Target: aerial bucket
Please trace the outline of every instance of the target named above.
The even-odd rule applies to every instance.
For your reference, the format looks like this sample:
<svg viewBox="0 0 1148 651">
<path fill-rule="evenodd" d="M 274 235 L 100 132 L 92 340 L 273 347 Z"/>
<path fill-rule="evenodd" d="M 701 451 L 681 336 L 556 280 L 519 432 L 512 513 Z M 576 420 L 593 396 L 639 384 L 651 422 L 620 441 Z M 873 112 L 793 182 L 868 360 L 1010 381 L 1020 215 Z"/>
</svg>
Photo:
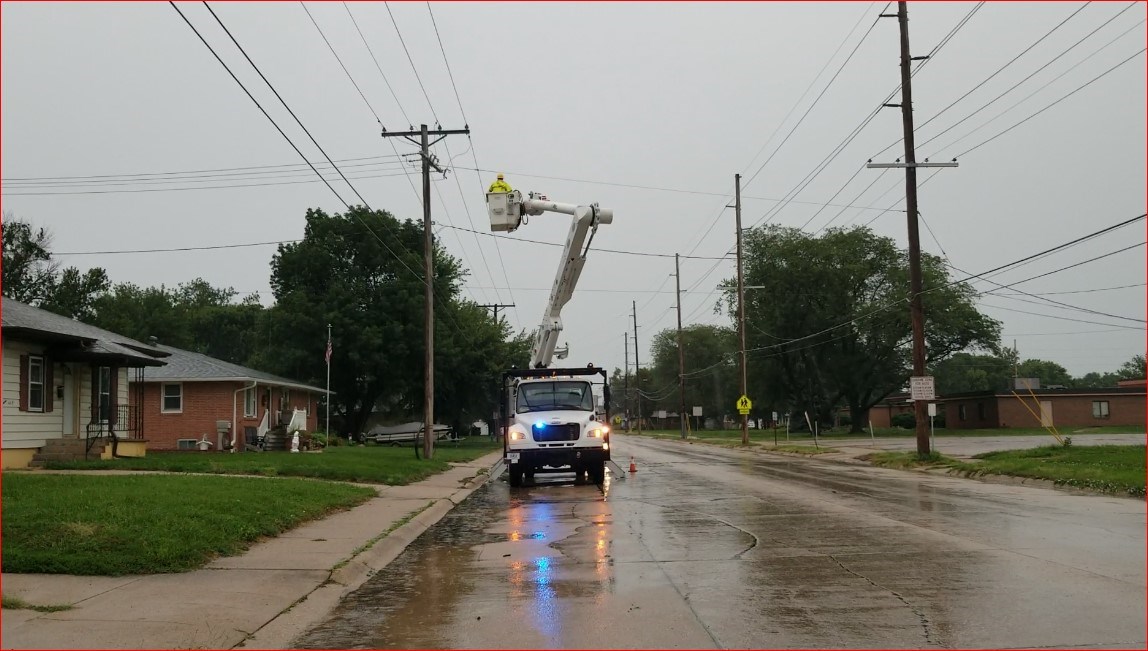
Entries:
<svg viewBox="0 0 1148 651">
<path fill-rule="evenodd" d="M 486 197 L 492 232 L 512 232 L 518 228 L 522 220 L 522 213 L 521 194 L 517 190 L 508 193 L 500 192 L 487 192 Z"/>
</svg>

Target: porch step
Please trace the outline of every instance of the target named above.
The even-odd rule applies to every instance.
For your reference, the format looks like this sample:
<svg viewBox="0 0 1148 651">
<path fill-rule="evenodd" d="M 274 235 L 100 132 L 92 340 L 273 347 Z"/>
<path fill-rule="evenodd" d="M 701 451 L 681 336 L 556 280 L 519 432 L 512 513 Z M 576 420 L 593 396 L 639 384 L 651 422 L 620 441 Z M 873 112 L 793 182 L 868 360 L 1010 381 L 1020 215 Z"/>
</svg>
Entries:
<svg viewBox="0 0 1148 651">
<path fill-rule="evenodd" d="M 33 467 L 44 467 L 48 461 L 72 461 L 85 459 L 85 452 L 87 448 L 87 441 L 80 439 L 49 439 L 46 444 L 35 453 L 29 465 Z M 107 444 L 106 439 L 97 439 L 87 453 L 87 459 L 98 459 L 103 452 Z"/>
</svg>

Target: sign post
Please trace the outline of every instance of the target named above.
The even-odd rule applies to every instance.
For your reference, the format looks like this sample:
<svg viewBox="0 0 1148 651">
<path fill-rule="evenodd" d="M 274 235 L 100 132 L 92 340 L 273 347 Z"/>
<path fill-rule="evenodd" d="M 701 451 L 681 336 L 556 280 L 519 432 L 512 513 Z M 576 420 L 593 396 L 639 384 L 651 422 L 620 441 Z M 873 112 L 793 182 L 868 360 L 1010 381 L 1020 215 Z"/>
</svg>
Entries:
<svg viewBox="0 0 1148 651">
<path fill-rule="evenodd" d="M 930 445 L 931 451 L 936 452 L 934 436 L 934 419 L 937 413 L 937 407 L 935 403 L 929 403 L 927 407 L 930 423 Z"/>
</svg>

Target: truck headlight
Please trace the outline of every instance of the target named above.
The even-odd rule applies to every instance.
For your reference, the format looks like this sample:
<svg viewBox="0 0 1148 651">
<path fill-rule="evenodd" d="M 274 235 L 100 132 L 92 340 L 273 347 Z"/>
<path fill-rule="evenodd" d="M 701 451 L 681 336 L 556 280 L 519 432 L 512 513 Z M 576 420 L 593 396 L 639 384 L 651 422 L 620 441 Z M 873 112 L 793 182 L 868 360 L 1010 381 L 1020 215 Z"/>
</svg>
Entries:
<svg viewBox="0 0 1148 651">
<path fill-rule="evenodd" d="M 593 438 L 604 438 L 609 432 L 609 427 L 593 428 L 588 433 L 588 437 Z"/>
<path fill-rule="evenodd" d="M 513 431 L 513 429 L 510 433 L 510 440 L 512 441 L 525 440 L 525 433 L 521 431 Z"/>
</svg>

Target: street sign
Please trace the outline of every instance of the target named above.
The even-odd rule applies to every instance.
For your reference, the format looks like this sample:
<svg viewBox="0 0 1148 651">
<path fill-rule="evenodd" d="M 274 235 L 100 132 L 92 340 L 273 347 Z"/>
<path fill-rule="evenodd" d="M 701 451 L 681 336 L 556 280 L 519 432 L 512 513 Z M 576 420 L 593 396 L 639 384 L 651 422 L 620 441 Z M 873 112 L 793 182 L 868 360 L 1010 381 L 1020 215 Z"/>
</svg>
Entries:
<svg viewBox="0 0 1148 651">
<path fill-rule="evenodd" d="M 699 417 L 703 415 L 703 407 L 701 406 L 694 406 L 692 415 L 696 417 Z"/>
<path fill-rule="evenodd" d="M 927 407 L 928 416 L 933 417 L 937 417 L 937 407 L 936 403 L 930 403 Z"/>
<path fill-rule="evenodd" d="M 778 412 L 774 411 L 772 413 L 772 421 L 776 423 L 777 421 L 778 423 Z"/>
<path fill-rule="evenodd" d="M 910 397 L 912 401 L 930 401 L 935 400 L 934 378 L 931 376 L 915 376 L 910 378 Z"/>
<path fill-rule="evenodd" d="M 748 415 L 752 407 L 752 402 L 746 395 L 742 395 L 737 401 L 736 405 L 738 410 L 740 414 L 744 415 Z"/>
</svg>

